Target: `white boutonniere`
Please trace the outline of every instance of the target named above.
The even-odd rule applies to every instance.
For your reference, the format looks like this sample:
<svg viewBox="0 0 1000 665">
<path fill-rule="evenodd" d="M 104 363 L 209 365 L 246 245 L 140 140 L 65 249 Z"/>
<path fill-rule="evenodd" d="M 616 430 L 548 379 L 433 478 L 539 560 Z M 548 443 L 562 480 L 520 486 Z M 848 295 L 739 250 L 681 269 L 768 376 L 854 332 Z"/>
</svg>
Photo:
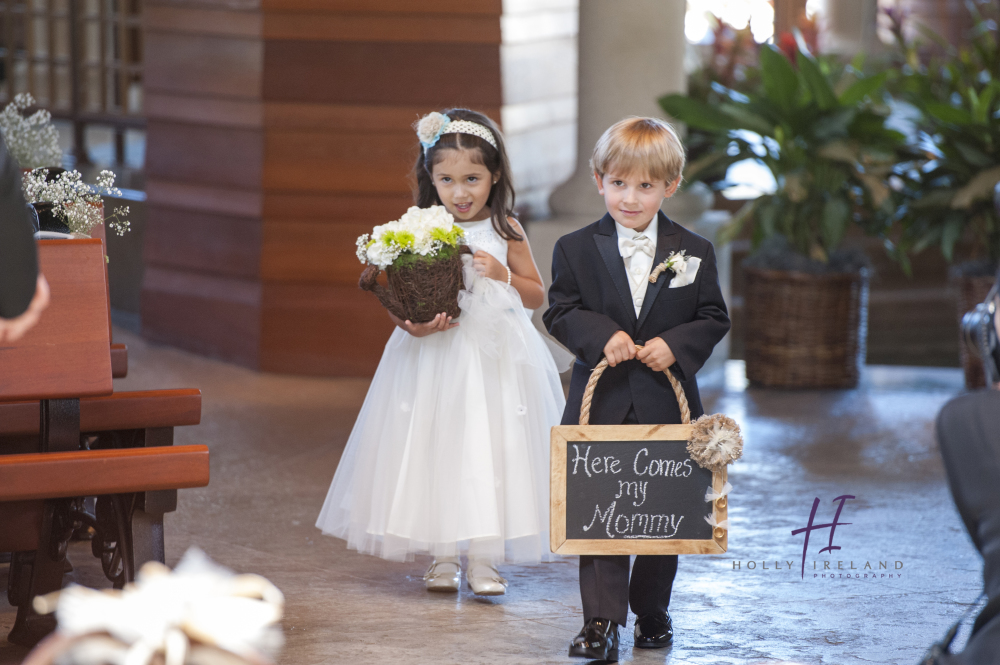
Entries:
<svg viewBox="0 0 1000 665">
<path fill-rule="evenodd" d="M 649 279 L 650 283 L 655 283 L 660 275 L 666 271 L 672 271 L 674 275 L 667 288 L 675 288 L 685 286 L 694 282 L 701 262 L 700 258 L 686 255 L 686 249 L 679 252 L 671 252 L 665 261 L 658 265 L 652 272 Z"/>
</svg>

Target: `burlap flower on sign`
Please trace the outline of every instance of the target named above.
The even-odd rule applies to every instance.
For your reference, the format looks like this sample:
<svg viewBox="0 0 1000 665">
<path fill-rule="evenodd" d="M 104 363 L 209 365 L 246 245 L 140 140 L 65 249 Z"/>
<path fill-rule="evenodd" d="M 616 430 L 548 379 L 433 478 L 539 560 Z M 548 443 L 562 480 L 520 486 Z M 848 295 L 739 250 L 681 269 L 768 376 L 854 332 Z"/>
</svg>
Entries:
<svg viewBox="0 0 1000 665">
<path fill-rule="evenodd" d="M 740 458 L 743 450 L 743 440 L 739 426 L 733 419 L 721 414 L 703 415 L 692 423 L 692 433 L 687 445 L 687 449 L 692 459 L 702 467 L 714 471 L 721 471 L 727 465 Z"/>
<path fill-rule="evenodd" d="M 425 149 L 434 145 L 437 141 L 444 126 L 450 122 L 450 118 L 446 115 L 436 112 L 431 112 L 420 119 L 417 124 L 416 131 L 418 138 Z"/>
</svg>

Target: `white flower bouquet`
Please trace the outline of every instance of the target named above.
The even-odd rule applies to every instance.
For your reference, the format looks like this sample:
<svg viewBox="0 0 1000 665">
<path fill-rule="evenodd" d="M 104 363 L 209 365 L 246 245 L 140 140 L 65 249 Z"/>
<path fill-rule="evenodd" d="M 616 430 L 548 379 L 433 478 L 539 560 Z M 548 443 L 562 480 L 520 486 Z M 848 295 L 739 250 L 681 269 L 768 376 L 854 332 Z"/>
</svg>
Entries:
<svg viewBox="0 0 1000 665">
<path fill-rule="evenodd" d="M 63 171 L 51 178 L 49 169 L 42 168 L 27 172 L 23 175 L 22 188 L 26 201 L 33 205 L 41 220 L 43 216 L 49 214 L 64 225 L 72 234 L 89 235 L 93 227 L 107 222 L 107 226 L 119 235 L 123 235 L 131 227 L 126 217 L 129 213 L 128 206 L 115 208 L 112 215 L 105 218 L 102 195 L 122 196 L 120 191 L 114 185 L 116 175 L 108 170 L 100 171 L 95 187 L 84 183 L 78 171 Z"/>
<path fill-rule="evenodd" d="M 434 206 L 424 209 L 413 206 L 400 219 L 376 227 L 371 234 L 365 234 L 357 239 L 357 255 L 362 264 L 367 265 L 359 284 L 362 289 L 373 292 L 387 309 L 399 318 L 417 323 L 429 321 L 442 311 L 453 317 L 460 314 L 456 298 L 463 285 L 461 253 L 469 251 L 462 245 L 463 231 L 443 206 Z M 382 270 L 386 271 L 389 288 L 382 287 L 376 280 Z"/>
<path fill-rule="evenodd" d="M 23 93 L 17 95 L 0 113 L 0 130 L 9 153 L 18 163 L 22 169 L 58 166 L 62 165 L 62 152 L 60 148 L 58 131 L 51 121 L 51 114 L 46 110 L 38 110 L 30 116 L 25 117 L 22 112 L 34 105 L 35 101 L 30 94 Z"/>
</svg>

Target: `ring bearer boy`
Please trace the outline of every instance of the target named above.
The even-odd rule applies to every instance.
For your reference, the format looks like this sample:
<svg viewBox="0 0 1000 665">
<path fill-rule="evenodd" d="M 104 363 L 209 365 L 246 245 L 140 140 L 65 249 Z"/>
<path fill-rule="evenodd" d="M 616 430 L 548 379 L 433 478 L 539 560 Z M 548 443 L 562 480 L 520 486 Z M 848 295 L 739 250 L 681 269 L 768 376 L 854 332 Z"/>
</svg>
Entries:
<svg viewBox="0 0 1000 665">
<path fill-rule="evenodd" d="M 668 219 L 658 208 L 678 189 L 685 160 L 684 147 L 668 123 L 655 118 L 630 117 L 609 128 L 597 142 L 591 162 L 599 193 L 603 196 L 608 212 L 601 220 L 559 239 L 554 250 L 549 304 L 543 319 L 550 333 L 577 355 L 562 424 L 578 424 L 582 396 L 591 371 L 605 355 L 610 366 L 597 386 L 592 403 L 590 424 L 680 424 L 680 409 L 664 371 L 672 371 L 685 390 L 693 419 L 703 414 L 695 375 L 731 326 L 719 284 L 713 244 Z M 666 647 L 674 636 L 668 609 L 677 563 L 677 555 L 637 556 L 629 579 L 629 555 L 607 556 L 586 555 L 580 557 L 580 585 L 585 625 L 570 647 L 568 655 L 601 660 L 618 660 L 619 627 L 626 624 L 629 606 L 636 615 L 635 646 L 641 648 Z M 666 261 L 667 269 L 652 283 L 649 276 Z"/>
</svg>

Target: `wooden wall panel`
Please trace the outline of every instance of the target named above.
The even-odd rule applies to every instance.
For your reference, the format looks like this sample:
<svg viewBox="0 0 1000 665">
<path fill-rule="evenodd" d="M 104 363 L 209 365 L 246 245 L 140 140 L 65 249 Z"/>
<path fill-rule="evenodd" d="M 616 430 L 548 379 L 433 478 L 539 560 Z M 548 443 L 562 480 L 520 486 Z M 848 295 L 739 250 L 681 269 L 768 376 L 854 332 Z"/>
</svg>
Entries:
<svg viewBox="0 0 1000 665">
<path fill-rule="evenodd" d="M 147 28 L 144 43 L 144 89 L 151 92 L 175 92 L 208 96 L 225 96 L 259 99 L 261 84 L 260 74 L 263 57 L 263 43 L 257 38 L 232 38 L 207 35 L 157 31 Z"/>
<path fill-rule="evenodd" d="M 151 71 L 147 88 L 150 127 L 148 192 L 153 223 L 146 250 L 149 267 L 143 295 L 143 328 L 151 338 L 271 371 L 334 375 L 371 375 L 393 326 L 375 298 L 356 287 L 362 266 L 355 257 L 355 238 L 373 227 L 399 217 L 412 202 L 410 172 L 419 149 L 411 126 L 426 112 L 452 106 L 476 107 L 499 120 L 502 97 L 500 70 L 501 0 L 430 0 L 421 4 L 400 0 L 287 0 L 243 3 L 228 22 L 223 0 L 178 3 L 154 0 L 145 24 Z"/>
<path fill-rule="evenodd" d="M 263 88 L 264 97 L 269 101 L 305 102 L 335 104 L 423 104 L 433 108 L 456 105 L 497 107 L 501 105 L 499 45 L 486 44 L 329 42 L 315 41 L 269 40 L 266 46 Z M 470 72 L 469 76 L 456 76 L 456 68 Z"/>
<path fill-rule="evenodd" d="M 259 358 L 261 286 L 258 280 L 241 280 L 215 277 L 187 271 L 178 271 L 149 266 L 145 272 L 141 314 L 144 336 L 151 340 L 176 346 L 206 355 L 221 358 L 257 368 Z"/>
<path fill-rule="evenodd" d="M 332 190 L 342 192 L 362 192 L 377 195 L 384 193 L 407 193 L 411 191 L 407 178 L 412 168 L 411 156 L 416 142 L 411 131 L 401 132 L 397 131 L 365 134 L 315 131 L 309 132 L 268 129 L 265 144 L 267 159 L 264 169 L 263 185 L 266 190 L 301 191 Z"/>
<path fill-rule="evenodd" d="M 388 192 L 384 195 L 372 196 L 368 194 L 329 192 L 269 192 L 263 202 L 263 214 L 268 221 L 287 219 L 317 222 L 368 221 L 374 226 L 380 223 L 398 218 L 409 206 L 413 205 L 413 198 L 411 192 L 401 193 Z"/>
<path fill-rule="evenodd" d="M 279 282 L 320 282 L 346 286 L 357 285 L 363 266 L 354 256 L 357 238 L 364 233 L 369 233 L 377 221 L 373 220 L 350 222 L 328 223 L 324 221 L 290 220 L 269 220 L 265 226 L 262 250 L 261 276 L 264 280 Z M 350 256 L 354 261 L 344 259 Z"/>
<path fill-rule="evenodd" d="M 336 376 L 369 376 L 373 374 L 393 326 L 385 311 L 371 294 L 363 292 L 355 286 L 334 286 L 320 283 L 292 284 L 267 283 L 265 287 L 260 366 L 261 370 L 300 374 Z"/>
<path fill-rule="evenodd" d="M 224 215 L 208 212 L 185 210 L 156 205 L 149 213 L 150 225 L 145 237 L 145 255 L 147 263 L 172 269 L 257 280 L 260 276 L 261 222 L 259 218 Z"/>
<path fill-rule="evenodd" d="M 260 185 L 263 166 L 262 133 L 259 129 L 206 126 L 198 124 L 148 120 L 148 127 L 146 167 L 147 177 L 218 184 L 233 187 L 257 189 Z"/>
<path fill-rule="evenodd" d="M 261 7 L 269 14 L 277 12 L 298 12 L 344 14 L 362 13 L 376 15 L 407 14 L 428 14 L 437 15 L 474 14 L 498 16 L 502 13 L 502 0 L 433 0 L 422 2 L 411 0 L 379 0 L 375 3 L 371 0 L 262 0 Z"/>
</svg>

